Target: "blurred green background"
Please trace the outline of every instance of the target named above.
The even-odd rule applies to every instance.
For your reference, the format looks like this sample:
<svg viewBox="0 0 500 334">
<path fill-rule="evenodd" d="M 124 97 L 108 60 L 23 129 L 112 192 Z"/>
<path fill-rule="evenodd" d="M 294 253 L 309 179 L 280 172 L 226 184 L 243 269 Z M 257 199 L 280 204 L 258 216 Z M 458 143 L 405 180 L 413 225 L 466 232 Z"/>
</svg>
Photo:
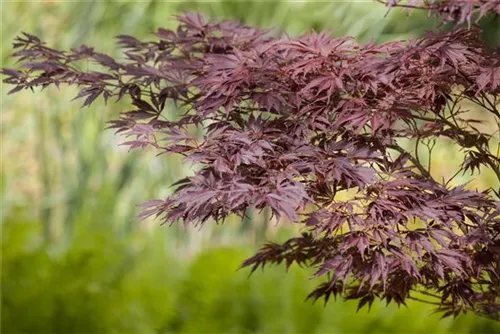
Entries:
<svg viewBox="0 0 500 334">
<path fill-rule="evenodd" d="M 90 109 L 80 110 L 80 101 L 69 102 L 77 94 L 74 88 L 49 89 L 35 94 L 28 92 L 7 96 L 8 86 L 2 87 L 1 176 L 1 333 L 251 333 L 500 333 L 500 324 L 469 314 L 457 318 L 440 320 L 440 314 L 432 314 L 433 306 L 412 303 L 401 309 L 376 303 L 369 314 L 366 309 L 356 313 L 356 302 L 313 303 L 304 300 L 316 282 L 308 279 L 312 272 L 292 266 L 288 275 L 283 267 L 269 268 L 248 278 L 249 270 L 237 270 L 241 262 L 267 240 L 281 241 L 297 232 L 289 226 L 276 226 L 268 221 L 266 214 L 252 214 L 242 222 L 232 218 L 222 226 L 209 224 L 200 230 L 178 226 L 160 226 L 158 221 L 138 222 L 135 217 L 139 210 L 137 204 L 171 193 L 170 184 L 191 172 L 176 158 L 156 157 L 153 151 L 128 152 L 118 145 L 121 139 L 109 131 L 104 131 L 105 123 L 127 108 L 127 103 L 106 106 L 98 101 Z M 15 66 L 9 57 L 12 39 L 23 30 L 35 34 L 54 47 L 71 48 L 83 43 L 118 56 L 113 36 L 127 34 L 142 38 L 152 38 L 151 33 L 158 27 L 175 27 L 176 23 L 172 16 L 186 10 L 200 11 L 210 17 L 238 19 L 248 24 L 277 29 L 292 35 L 330 28 L 334 36 L 351 35 L 364 42 L 373 39 L 378 42 L 419 36 L 436 24 L 423 13 L 415 13 L 408 17 L 402 11 L 393 11 L 386 18 L 384 6 L 368 1 L 330 2 L 158 2 L 145 0 L 139 2 L 99 2 L 95 1 L 51 2 L 2 2 L 2 68 Z M 493 21 L 485 23 L 489 42 L 498 41 L 500 26 Z M 444 145 L 440 150 L 444 159 L 458 161 L 453 149 Z M 474 180 L 475 184 L 486 186 L 496 181 L 488 174 Z M 433 168 L 443 175 L 454 174 L 435 161 Z"/>
</svg>

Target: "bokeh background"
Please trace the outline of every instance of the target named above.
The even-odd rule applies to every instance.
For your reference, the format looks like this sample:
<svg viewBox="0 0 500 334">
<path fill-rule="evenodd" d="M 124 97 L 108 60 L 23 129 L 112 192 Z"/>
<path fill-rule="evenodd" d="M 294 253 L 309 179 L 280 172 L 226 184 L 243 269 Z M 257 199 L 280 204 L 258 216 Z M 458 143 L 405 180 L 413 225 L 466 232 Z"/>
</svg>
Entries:
<svg viewBox="0 0 500 334">
<path fill-rule="evenodd" d="M 105 129 L 106 123 L 128 107 L 125 103 L 105 106 L 99 101 L 88 109 L 80 109 L 80 101 L 71 101 L 77 90 L 68 87 L 50 88 L 41 93 L 24 92 L 6 96 L 9 87 L 2 85 L 1 139 L 1 332 L 7 333 L 383 333 L 500 333 L 500 324 L 470 314 L 441 320 L 430 305 L 409 303 L 407 308 L 375 303 L 369 313 L 365 308 L 356 314 L 356 302 L 331 301 L 326 307 L 320 302 L 304 301 L 316 282 L 309 279 L 310 271 L 293 266 L 287 274 L 284 267 L 268 268 L 249 277 L 249 269 L 238 270 L 240 263 L 266 241 L 281 241 L 297 233 L 291 226 L 270 224 L 267 213 L 250 214 L 246 220 L 231 219 L 223 225 L 208 224 L 201 230 L 176 226 L 160 226 L 158 221 L 139 222 L 134 216 L 140 211 L 136 204 L 168 195 L 172 190 L 168 185 L 192 172 L 176 158 L 158 157 L 151 151 L 128 152 L 119 145 L 121 139 Z M 164 2 L 146 0 L 138 2 L 62 1 L 2 2 L 2 68 L 15 66 L 9 57 L 12 39 L 23 30 L 35 34 L 54 47 L 69 48 L 84 44 L 114 55 L 119 55 L 113 36 L 127 34 L 142 38 L 152 38 L 151 33 L 159 27 L 173 28 L 177 25 L 173 15 L 187 11 L 199 11 L 210 17 L 225 19 L 230 18 L 293 35 L 328 29 L 336 36 L 351 35 L 362 41 L 380 42 L 419 36 L 437 24 L 423 13 L 407 14 L 396 9 L 387 15 L 384 7 L 371 1 L 285 2 Z M 459 161 L 455 148 L 441 144 L 441 160 L 434 160 L 432 169 L 444 175 L 454 174 L 439 161 Z M 488 43 L 500 42 L 500 25 L 495 20 L 486 20 L 483 25 Z M 475 185 L 487 186 L 496 181 L 488 174 L 474 179 Z"/>
</svg>

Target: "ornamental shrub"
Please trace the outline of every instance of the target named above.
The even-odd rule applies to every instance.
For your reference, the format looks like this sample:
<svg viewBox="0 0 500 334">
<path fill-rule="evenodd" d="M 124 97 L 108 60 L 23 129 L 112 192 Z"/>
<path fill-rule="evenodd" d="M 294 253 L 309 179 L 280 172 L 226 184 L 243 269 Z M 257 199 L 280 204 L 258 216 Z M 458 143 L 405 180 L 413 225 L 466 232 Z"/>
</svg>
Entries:
<svg viewBox="0 0 500 334">
<path fill-rule="evenodd" d="M 173 196 L 145 203 L 140 218 L 154 216 L 169 224 L 181 220 L 186 224 L 202 225 L 209 220 L 221 222 L 232 213 L 243 217 L 248 209 L 269 209 L 277 220 L 284 219 L 303 227 L 304 233 L 281 244 L 269 243 L 242 264 L 254 270 L 269 263 L 299 264 L 316 268 L 319 285 L 309 296 L 315 299 L 336 296 L 359 300 L 359 308 L 378 299 L 403 305 L 409 298 L 435 304 L 445 317 L 471 311 L 500 321 L 500 186 L 500 71 L 500 50 L 484 45 L 479 28 L 473 24 L 483 16 L 500 14 L 500 1 L 388 1 L 386 5 L 428 10 L 453 27 L 432 32 L 417 40 L 379 44 L 359 44 L 351 37 L 333 38 L 325 31 L 296 38 L 271 36 L 268 32 L 228 21 L 214 22 L 192 13 L 180 17 L 177 31 L 158 29 L 155 40 L 143 41 L 124 35 L 116 37 L 123 50 L 123 59 L 115 59 L 84 45 L 65 52 L 48 47 L 34 35 L 24 33 L 14 41 L 14 55 L 20 62 L 18 69 L 3 69 L 4 82 L 15 86 L 10 92 L 62 84 L 79 85 L 84 107 L 98 99 L 130 99 L 131 107 L 109 126 L 130 139 L 123 143 L 132 149 L 150 147 L 162 154 L 179 154 L 196 166 L 195 175 L 178 181 Z M 436 143 L 444 140 L 460 147 L 462 160 L 458 166 L 440 160 L 456 172 L 452 177 L 440 180 L 430 168 Z M 497 179 L 489 189 L 477 190 L 455 182 L 460 173 L 484 173 L 488 171 Z M 179 108 L 179 117 L 169 119 L 163 112 L 172 101 Z M 483 122 L 495 122 L 499 130 L 489 133 Z M 89 60 L 99 66 L 89 69 Z"/>
</svg>

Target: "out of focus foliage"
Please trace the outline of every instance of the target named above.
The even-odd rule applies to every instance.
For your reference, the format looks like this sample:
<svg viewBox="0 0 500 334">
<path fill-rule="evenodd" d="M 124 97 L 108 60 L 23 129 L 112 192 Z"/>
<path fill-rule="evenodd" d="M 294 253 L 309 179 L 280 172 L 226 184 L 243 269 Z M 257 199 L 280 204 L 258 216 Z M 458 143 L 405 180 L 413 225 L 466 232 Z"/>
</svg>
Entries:
<svg viewBox="0 0 500 334">
<path fill-rule="evenodd" d="M 293 267 L 288 275 L 283 268 L 274 268 L 248 278 L 248 270 L 236 271 L 241 262 L 269 237 L 274 240 L 289 237 L 294 231 L 289 227 L 276 228 L 268 223 L 265 216 L 250 215 L 245 221 L 230 220 L 223 226 L 205 227 L 202 231 L 184 230 L 182 226 L 162 227 L 155 222 L 139 223 L 134 217 L 139 210 L 135 204 L 171 193 L 165 186 L 191 172 L 180 168 L 180 161 L 159 157 L 151 160 L 149 151 L 128 153 L 117 146 L 117 139 L 111 131 L 104 131 L 105 123 L 119 112 L 120 104 L 111 108 L 97 105 L 87 110 L 78 110 L 80 102 L 69 102 L 76 91 L 63 87 L 34 95 L 27 92 L 7 96 L 5 86 L 2 93 L 1 169 L 0 173 L 1 209 L 1 329 L 3 333 L 67 333 L 246 332 L 386 333 L 390 332 L 475 333 L 500 332 L 498 324 L 470 315 L 439 321 L 439 315 L 431 315 L 432 305 L 413 304 L 407 309 L 375 304 L 369 314 L 365 309 L 356 314 L 356 303 L 333 302 L 325 308 L 319 303 L 312 305 L 304 300 L 313 285 L 303 285 L 305 272 Z M 410 21 L 400 10 L 394 10 L 384 19 L 385 8 L 374 3 L 360 2 L 174 2 L 88 2 L 7 2 L 2 4 L 2 67 L 11 67 L 10 43 L 20 31 L 33 32 L 54 47 L 69 48 L 85 43 L 98 46 L 100 52 L 113 52 L 116 48 L 108 43 L 111 35 L 128 34 L 143 38 L 159 27 L 173 28 L 177 23 L 170 17 L 185 10 L 200 11 L 207 16 L 238 19 L 248 24 L 276 28 L 294 35 L 309 31 L 331 29 L 334 36 L 355 35 L 363 42 L 373 38 L 376 42 L 413 37 L 421 34 L 433 24 L 424 13 L 413 13 Z M 498 22 L 488 21 L 488 38 L 494 43 L 500 36 Z M 454 149 L 446 147 L 442 149 L 444 159 L 454 159 Z M 485 178 L 477 182 L 492 182 Z M 437 160 L 435 168 L 442 168 Z"/>
<path fill-rule="evenodd" d="M 44 242 L 39 224 L 9 221 L 3 226 L 2 269 L 2 333 L 164 333 L 168 332 L 191 333 L 217 333 L 222 332 L 245 333 L 443 333 L 494 333 L 500 330 L 499 324 L 469 315 L 443 320 L 432 314 L 430 305 L 412 303 L 407 309 L 375 303 L 370 313 L 365 310 L 356 313 L 356 302 L 336 302 L 323 307 L 321 303 L 312 304 L 303 300 L 314 283 L 303 285 L 308 272 L 293 266 L 287 274 L 283 268 L 271 268 L 264 273 L 257 272 L 249 279 L 247 271 L 237 271 L 242 259 L 250 253 L 250 247 L 228 247 L 207 249 L 185 262 L 182 255 L 173 258 L 161 233 L 150 235 L 139 233 L 120 238 L 105 229 L 91 233 L 80 231 L 69 248 L 49 246 Z"/>
</svg>

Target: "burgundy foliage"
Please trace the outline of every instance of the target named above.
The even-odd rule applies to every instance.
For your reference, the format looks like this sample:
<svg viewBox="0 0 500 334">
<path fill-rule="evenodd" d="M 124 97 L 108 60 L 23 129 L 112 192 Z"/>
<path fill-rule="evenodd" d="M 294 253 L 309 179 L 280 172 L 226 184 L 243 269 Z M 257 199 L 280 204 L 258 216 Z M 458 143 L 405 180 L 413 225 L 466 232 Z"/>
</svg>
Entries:
<svg viewBox="0 0 500 334">
<path fill-rule="evenodd" d="M 131 138 L 125 144 L 133 148 L 152 147 L 162 153 L 183 155 L 187 161 L 201 166 L 193 176 L 179 181 L 172 197 L 145 203 L 140 217 L 156 216 L 166 223 L 202 224 L 210 219 L 221 221 L 232 213 L 243 216 L 246 210 L 269 208 L 275 216 L 303 226 L 305 233 L 282 244 L 269 243 L 242 265 L 256 269 L 270 263 L 294 263 L 314 267 L 321 283 L 309 296 L 316 299 L 339 295 L 347 299 L 359 299 L 359 307 L 379 299 L 403 305 L 408 298 L 437 303 L 446 316 L 468 311 L 500 320 L 500 183 L 484 191 L 469 190 L 466 186 L 451 186 L 452 180 L 438 180 L 418 154 L 418 148 L 427 148 L 431 156 L 436 140 L 446 138 L 461 147 L 464 160 L 457 173 L 475 173 L 489 168 L 500 181 L 499 134 L 479 130 L 478 120 L 471 118 L 462 105 L 474 104 L 500 125 L 500 52 L 483 47 L 478 28 L 456 26 L 452 31 L 429 33 L 426 37 L 405 42 L 392 42 L 379 45 L 358 43 L 351 38 L 332 38 L 326 33 L 315 33 L 297 38 L 272 38 L 263 31 L 231 22 L 208 22 L 198 14 L 188 14 L 179 18 L 180 25 L 176 31 L 158 29 L 155 41 L 142 41 L 130 36 L 117 36 L 126 58 L 120 61 L 84 45 L 66 52 L 49 48 L 34 36 L 25 33 L 16 39 L 14 56 L 22 63 L 17 69 L 3 69 L 4 82 L 14 85 L 11 93 L 28 88 L 65 84 L 81 86 L 79 97 L 87 107 L 102 95 L 103 100 L 129 98 L 133 107 L 109 126 Z M 499 12 L 499 3 L 490 1 L 442 2 L 388 1 L 388 6 L 422 6 L 459 23 L 468 22 L 473 13 Z M 174 101 L 183 115 L 168 120 L 163 112 L 168 101 Z M 81 60 L 90 60 L 99 65 L 100 71 L 81 70 Z M 198 127 L 205 130 L 203 137 L 194 135 Z"/>
<path fill-rule="evenodd" d="M 496 0 L 405 0 L 376 0 L 390 7 L 402 7 L 412 9 L 425 9 L 433 16 L 442 18 L 446 22 L 453 22 L 459 24 L 466 23 L 470 26 L 474 19 L 476 22 L 481 18 L 487 14 L 500 14 L 500 1 Z"/>
</svg>

